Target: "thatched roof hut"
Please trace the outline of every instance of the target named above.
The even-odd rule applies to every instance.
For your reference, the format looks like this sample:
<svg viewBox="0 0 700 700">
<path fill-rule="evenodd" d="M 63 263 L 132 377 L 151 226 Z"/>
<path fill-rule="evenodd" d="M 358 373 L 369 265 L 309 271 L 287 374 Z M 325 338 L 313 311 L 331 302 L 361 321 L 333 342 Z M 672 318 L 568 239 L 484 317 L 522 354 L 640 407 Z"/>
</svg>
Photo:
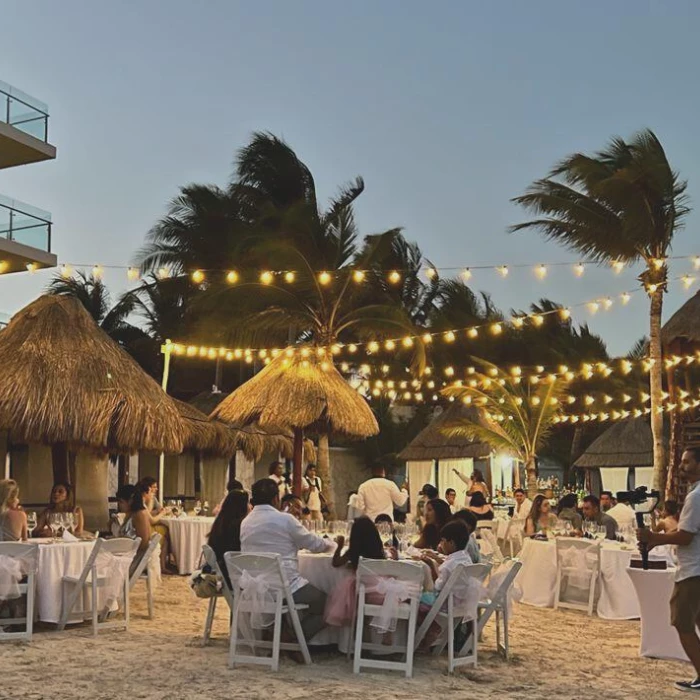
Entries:
<svg viewBox="0 0 700 700">
<path fill-rule="evenodd" d="M 403 460 L 413 461 L 470 458 L 475 459 L 487 458 L 493 451 L 490 445 L 474 441 L 464 436 L 448 436 L 443 432 L 444 428 L 457 424 L 462 420 L 480 421 L 484 420 L 480 411 L 476 407 L 466 405 L 461 402 L 455 402 L 434 419 L 399 453 L 398 457 Z"/>
<path fill-rule="evenodd" d="M 117 453 L 129 453 L 140 449 L 178 453 L 183 449 L 183 423 L 175 403 L 152 378 L 148 376 L 130 356 L 101 330 L 78 300 L 68 296 L 41 296 L 16 314 L 0 335 L 0 366 L 3 372 L 0 387 L 0 430 L 6 430 L 14 441 L 69 445 L 73 448 L 86 447 Z"/>
<path fill-rule="evenodd" d="M 662 344 L 668 348 L 675 344 L 680 346 L 681 348 L 694 345 L 700 345 L 700 292 L 698 292 L 682 305 L 664 325 L 661 330 Z"/>
<path fill-rule="evenodd" d="M 263 429 L 278 426 L 288 429 L 299 429 L 322 433 L 331 432 L 359 438 L 366 438 L 379 432 L 378 424 L 366 400 L 351 388 L 330 361 L 311 355 L 307 358 L 301 358 L 299 354 L 291 358 L 279 356 L 260 372 L 225 398 L 213 411 L 211 416 L 238 426 L 247 425 L 257 421 Z"/>
<path fill-rule="evenodd" d="M 648 467 L 653 465 L 653 440 L 648 417 L 638 417 L 615 422 L 591 444 L 588 448 L 576 461 L 573 466 L 583 468 L 630 467 Z"/>
</svg>

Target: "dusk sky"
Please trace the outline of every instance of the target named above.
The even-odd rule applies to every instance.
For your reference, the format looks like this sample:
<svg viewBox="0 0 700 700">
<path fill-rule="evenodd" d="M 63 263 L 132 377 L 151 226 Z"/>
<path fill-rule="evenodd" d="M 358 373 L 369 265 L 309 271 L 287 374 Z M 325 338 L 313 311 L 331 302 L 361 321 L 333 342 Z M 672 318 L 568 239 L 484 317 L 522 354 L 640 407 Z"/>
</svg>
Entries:
<svg viewBox="0 0 700 700">
<path fill-rule="evenodd" d="M 487 2 L 340 1 L 150 1 L 2 0 L 0 8 L 4 29 L 0 49 L 0 78 L 50 106 L 50 141 L 59 149 L 56 161 L 0 171 L 0 192 L 53 213 L 55 250 L 61 263 L 128 265 L 147 232 L 182 185 L 191 182 L 227 184 L 236 152 L 255 130 L 269 130 L 286 139 L 313 171 L 321 197 L 330 197 L 341 183 L 362 174 L 367 186 L 356 207 L 363 235 L 399 225 L 437 267 L 575 261 L 577 256 L 533 233 L 507 234 L 507 226 L 527 216 L 509 201 L 566 154 L 601 149 L 612 135 L 629 136 L 642 127 L 651 127 L 663 142 L 673 166 L 688 180 L 693 211 L 673 248 L 672 278 L 693 270 L 689 257 L 700 252 L 700 141 L 698 137 L 700 44 L 700 3 L 692 0 L 586 0 L 491 0 Z M 570 305 L 636 288 L 635 271 L 614 275 L 609 269 L 589 270 L 579 279 L 563 266 L 538 282 L 531 269 L 517 269 L 504 281 L 491 269 L 474 273 L 473 287 L 490 292 L 501 309 L 522 308 L 543 296 Z M 618 305 L 593 317 L 585 309 L 573 315 L 602 335 L 612 353 L 624 353 L 647 331 L 648 302 L 638 293 L 623 311 Z M 0 277 L 0 312 L 12 313 L 41 293 L 53 272 Z M 670 283 L 665 319 L 689 297 L 678 281 Z M 115 296 L 128 286 L 125 272 L 110 271 L 104 276 Z"/>
</svg>

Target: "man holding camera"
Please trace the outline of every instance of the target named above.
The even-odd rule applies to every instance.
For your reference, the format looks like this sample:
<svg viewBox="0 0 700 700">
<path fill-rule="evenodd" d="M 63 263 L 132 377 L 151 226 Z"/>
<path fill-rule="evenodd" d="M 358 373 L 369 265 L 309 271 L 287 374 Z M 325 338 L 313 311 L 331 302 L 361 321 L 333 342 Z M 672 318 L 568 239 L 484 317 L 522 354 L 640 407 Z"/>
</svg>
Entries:
<svg viewBox="0 0 700 700">
<path fill-rule="evenodd" d="M 647 544 L 650 549 L 655 546 L 668 544 L 677 546 L 678 567 L 676 573 L 674 589 L 670 602 L 671 612 L 671 624 L 676 628 L 682 646 L 695 669 L 696 677 L 694 681 L 681 681 L 674 683 L 677 690 L 700 694 L 700 639 L 696 630 L 700 623 L 700 447 L 685 449 L 680 464 L 680 476 L 689 482 L 690 488 L 681 512 L 677 531 L 670 533 L 654 533 L 647 529 L 638 530 L 637 535 L 640 542 Z"/>
</svg>

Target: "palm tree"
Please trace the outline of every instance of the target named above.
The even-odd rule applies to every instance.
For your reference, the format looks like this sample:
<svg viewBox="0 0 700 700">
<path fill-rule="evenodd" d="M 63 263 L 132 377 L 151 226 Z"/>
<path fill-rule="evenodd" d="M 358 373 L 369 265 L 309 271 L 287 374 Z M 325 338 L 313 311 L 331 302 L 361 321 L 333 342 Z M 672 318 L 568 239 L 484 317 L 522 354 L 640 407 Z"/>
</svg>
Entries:
<svg viewBox="0 0 700 700">
<path fill-rule="evenodd" d="M 444 395 L 478 407 L 480 411 L 480 419 L 462 419 L 460 423 L 445 428 L 445 434 L 463 436 L 473 440 L 489 444 L 494 449 L 512 454 L 525 465 L 528 493 L 531 499 L 537 492 L 537 457 L 557 423 L 556 417 L 561 413 L 566 384 L 563 380 L 545 381 L 534 384 L 523 381 L 488 362 L 479 359 L 480 370 L 475 372 L 470 383 L 460 387 L 453 386 L 443 390 Z"/>
<path fill-rule="evenodd" d="M 546 178 L 535 181 L 525 194 L 513 200 L 538 217 L 511 227 L 512 231 L 533 229 L 581 254 L 588 260 L 599 263 L 618 261 L 629 264 L 642 260 L 647 267 L 639 277 L 650 299 L 650 357 L 653 364 L 650 374 L 650 392 L 652 399 L 652 429 L 654 441 L 654 487 L 664 490 L 666 465 L 663 440 L 663 415 L 656 409 L 660 405 L 662 390 L 662 353 L 660 332 L 663 302 L 668 270 L 666 261 L 674 235 L 680 228 L 689 210 L 685 193 L 687 185 L 671 167 L 660 141 L 652 131 L 643 129 L 628 142 L 615 137 L 605 149 L 592 156 L 577 153 L 566 158 L 554 168 Z"/>
</svg>

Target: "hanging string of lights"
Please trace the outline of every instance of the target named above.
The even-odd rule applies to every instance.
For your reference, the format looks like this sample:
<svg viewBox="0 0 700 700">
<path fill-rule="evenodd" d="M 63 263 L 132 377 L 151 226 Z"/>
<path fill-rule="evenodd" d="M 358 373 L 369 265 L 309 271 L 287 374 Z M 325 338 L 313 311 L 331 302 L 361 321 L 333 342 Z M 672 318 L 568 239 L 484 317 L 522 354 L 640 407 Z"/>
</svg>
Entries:
<svg viewBox="0 0 700 700">
<path fill-rule="evenodd" d="M 579 261 L 532 263 L 472 264 L 453 266 L 425 266 L 421 272 L 430 282 L 442 276 L 456 277 L 465 282 L 471 281 L 476 271 L 491 271 L 501 278 L 508 278 L 512 270 L 530 270 L 536 279 L 545 280 L 552 268 L 569 268 L 574 276 L 582 278 L 588 267 L 601 266 Z M 252 269 L 197 269 L 179 273 L 168 266 L 161 266 L 152 272 L 159 279 L 166 279 L 177 276 L 188 276 L 196 284 L 202 284 L 212 280 L 220 280 L 232 285 L 242 282 L 255 282 L 266 286 L 279 283 L 294 284 L 302 274 L 299 270 Z M 319 270 L 314 273 L 320 286 L 327 286 L 339 279 L 346 279 L 349 274 L 356 284 L 364 283 L 371 275 L 379 275 L 392 285 L 399 285 L 407 274 L 412 274 L 413 270 L 401 268 L 385 269 L 363 269 L 348 267 L 338 270 Z M 67 278 L 73 276 L 75 269 L 90 269 L 95 277 L 99 277 L 107 270 L 124 270 L 129 281 L 138 281 L 142 276 L 142 270 L 137 266 L 66 263 L 60 265 L 61 275 Z M 670 261 L 688 261 L 694 270 L 700 271 L 700 255 L 658 257 L 650 261 L 651 266 L 659 270 Z M 618 259 L 608 264 L 613 274 L 620 274 L 631 266 Z M 695 282 L 695 278 L 690 275 L 683 275 L 688 288 Z M 37 270 L 33 265 L 32 272 Z"/>
</svg>

